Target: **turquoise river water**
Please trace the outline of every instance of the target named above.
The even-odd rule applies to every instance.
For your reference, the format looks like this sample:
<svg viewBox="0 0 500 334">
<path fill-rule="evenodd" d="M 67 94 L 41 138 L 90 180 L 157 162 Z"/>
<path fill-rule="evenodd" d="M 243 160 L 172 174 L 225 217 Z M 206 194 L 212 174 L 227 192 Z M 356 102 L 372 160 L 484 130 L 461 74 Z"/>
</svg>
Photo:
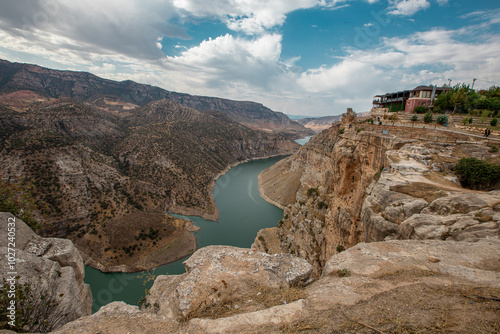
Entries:
<svg viewBox="0 0 500 334">
<path fill-rule="evenodd" d="M 228 245 L 249 248 L 253 242 L 258 231 L 264 228 L 275 227 L 283 215 L 283 211 L 263 200 L 259 195 L 257 176 L 263 170 L 279 161 L 282 157 L 276 157 L 267 159 L 251 161 L 235 166 L 217 180 L 213 193 L 216 205 L 221 215 L 217 222 L 209 221 L 199 217 L 176 216 L 193 221 L 197 226 L 201 227 L 201 231 L 195 233 L 198 243 L 198 248 L 210 245 Z M 85 282 L 91 286 L 93 297 L 93 312 L 97 311 L 100 307 L 114 301 L 123 301 L 129 304 L 135 305 L 141 297 L 145 296 L 145 289 L 150 288 L 153 282 L 144 283 L 144 279 L 140 277 L 140 273 L 104 273 L 85 265 Z M 176 262 L 159 267 L 154 271 L 154 275 L 180 274 L 185 272 L 182 262 L 186 260 L 185 258 Z"/>
</svg>

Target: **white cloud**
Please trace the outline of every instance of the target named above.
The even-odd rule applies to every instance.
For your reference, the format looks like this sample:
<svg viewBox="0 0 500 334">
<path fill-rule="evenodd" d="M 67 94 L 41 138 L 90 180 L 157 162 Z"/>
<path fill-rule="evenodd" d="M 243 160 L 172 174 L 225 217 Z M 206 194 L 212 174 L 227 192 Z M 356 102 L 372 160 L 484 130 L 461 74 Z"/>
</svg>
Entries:
<svg viewBox="0 0 500 334">
<path fill-rule="evenodd" d="M 172 3 L 178 9 L 183 11 L 185 15 L 189 15 L 197 17 L 217 17 L 225 22 L 230 29 L 236 31 L 240 31 L 250 35 L 263 33 L 267 29 L 284 24 L 287 13 L 303 8 L 309 8 L 318 4 L 318 0 L 275 0 L 271 1 L 265 0 L 218 0 L 210 1 L 188 0 L 173 0 Z"/>
<path fill-rule="evenodd" d="M 394 9 L 388 13 L 394 15 L 407 16 L 411 16 L 421 10 L 424 10 L 430 7 L 430 3 L 426 0 L 402 0 L 398 2 L 397 2 Z"/>
</svg>

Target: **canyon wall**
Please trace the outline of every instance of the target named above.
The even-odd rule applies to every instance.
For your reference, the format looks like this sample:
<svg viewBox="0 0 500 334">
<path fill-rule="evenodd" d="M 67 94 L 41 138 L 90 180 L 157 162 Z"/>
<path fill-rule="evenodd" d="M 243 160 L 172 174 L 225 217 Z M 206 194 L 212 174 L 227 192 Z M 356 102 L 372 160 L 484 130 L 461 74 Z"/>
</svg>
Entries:
<svg viewBox="0 0 500 334">
<path fill-rule="evenodd" d="M 357 122 L 355 114 L 349 111 L 343 117 L 341 124 L 337 124 L 319 134 L 295 154 L 262 172 L 260 176 L 260 187 L 265 199 L 284 208 L 284 216 L 276 228 L 260 231 L 252 248 L 271 253 L 287 252 L 306 259 L 315 267 L 316 278 L 332 255 L 359 243 L 398 239 L 477 240 L 481 238 L 499 238 L 498 215 L 500 199 L 500 191 L 482 192 L 470 191 L 461 187 L 452 171 L 453 166 L 464 156 L 473 156 L 493 160 L 500 156 L 486 145 L 467 142 L 441 143 L 423 142 L 415 139 L 401 138 L 385 133 L 366 123 Z"/>
</svg>

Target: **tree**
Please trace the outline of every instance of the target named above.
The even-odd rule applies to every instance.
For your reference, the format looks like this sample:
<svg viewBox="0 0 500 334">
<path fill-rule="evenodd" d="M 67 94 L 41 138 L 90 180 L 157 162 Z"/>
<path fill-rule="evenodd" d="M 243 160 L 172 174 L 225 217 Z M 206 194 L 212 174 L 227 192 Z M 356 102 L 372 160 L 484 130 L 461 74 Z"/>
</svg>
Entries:
<svg viewBox="0 0 500 334">
<path fill-rule="evenodd" d="M 494 127 L 497 126 L 498 122 L 497 118 L 495 117 L 491 120 L 490 125 Z"/>
<path fill-rule="evenodd" d="M 425 115 L 424 118 L 424 122 L 427 123 L 431 123 L 433 119 L 433 117 L 432 112 L 428 111 Z"/>
<path fill-rule="evenodd" d="M 15 327 L 17 332 L 40 332 L 45 333 L 50 332 L 64 324 L 64 320 L 67 319 L 68 313 L 64 312 L 65 307 L 59 307 L 64 295 L 56 296 L 50 288 L 43 288 L 40 284 L 32 283 L 16 283 L 15 288 L 14 299 L 9 296 L 11 292 L 10 285 L 4 277 L 0 289 L 0 307 L 5 311 L 10 304 L 11 300 L 16 301 L 15 316 Z M 10 318 L 7 318 L 7 312 L 3 312 L 0 314 L 0 329 L 13 329 L 9 324 Z M 75 314 L 73 318 L 77 318 Z M 18 275 L 17 279 L 21 278 Z"/>
</svg>

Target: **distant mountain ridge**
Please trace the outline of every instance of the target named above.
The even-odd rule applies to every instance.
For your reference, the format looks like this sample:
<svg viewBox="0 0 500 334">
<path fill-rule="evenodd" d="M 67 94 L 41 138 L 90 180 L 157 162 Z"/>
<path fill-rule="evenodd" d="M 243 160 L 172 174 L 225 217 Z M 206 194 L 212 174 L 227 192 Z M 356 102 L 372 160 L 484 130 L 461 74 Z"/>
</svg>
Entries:
<svg viewBox="0 0 500 334">
<path fill-rule="evenodd" d="M 60 71 L 29 64 L 14 63 L 4 60 L 0 60 L 0 94 L 4 95 L 21 91 L 30 91 L 48 99 L 56 99 L 66 97 L 103 108 L 118 111 L 128 110 L 132 106 L 143 106 L 153 101 L 168 99 L 175 101 L 185 106 L 201 111 L 218 110 L 234 120 L 253 129 L 282 134 L 290 138 L 299 138 L 313 134 L 310 130 L 279 112 L 275 112 L 259 103 L 244 101 L 236 101 L 220 98 L 192 95 L 174 92 L 150 85 L 141 84 L 128 80 L 120 82 L 104 79 L 87 72 Z"/>
<path fill-rule="evenodd" d="M 321 131 L 331 127 L 332 123 L 336 122 L 341 120 L 342 115 L 337 115 L 339 116 L 328 116 L 313 118 L 304 118 L 296 120 L 297 122 L 310 129 L 317 133 L 321 132 Z"/>
</svg>

